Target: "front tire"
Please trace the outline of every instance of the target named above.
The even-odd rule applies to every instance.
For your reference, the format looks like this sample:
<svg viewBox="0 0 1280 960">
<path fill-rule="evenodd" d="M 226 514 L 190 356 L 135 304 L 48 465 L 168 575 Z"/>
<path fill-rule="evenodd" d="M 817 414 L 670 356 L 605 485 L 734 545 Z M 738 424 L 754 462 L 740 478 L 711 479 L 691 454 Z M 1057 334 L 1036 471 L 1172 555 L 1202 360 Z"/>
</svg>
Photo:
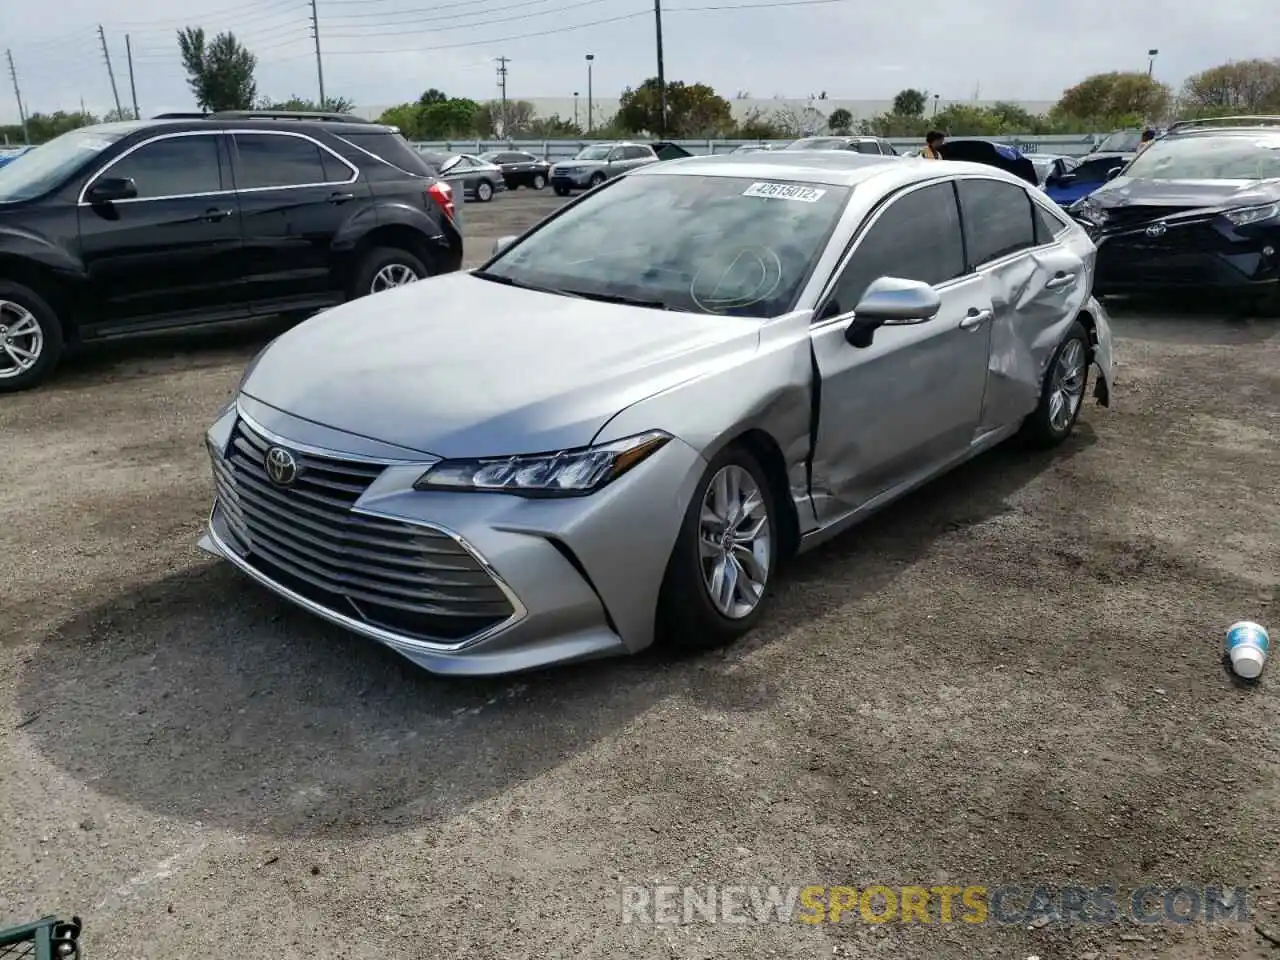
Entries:
<svg viewBox="0 0 1280 960">
<path fill-rule="evenodd" d="M 556 196 L 564 197 L 569 195 L 570 192 L 568 188 L 561 186 L 554 186 L 554 192 Z"/>
<path fill-rule="evenodd" d="M 46 379 L 60 360 L 64 345 L 61 322 L 55 311 L 38 293 L 20 284 L 0 280 L 0 393 L 15 392 L 35 387 Z"/>
<path fill-rule="evenodd" d="M 666 570 L 659 598 L 657 625 L 662 641 L 670 648 L 684 652 L 711 649 L 732 643 L 756 626 L 765 609 L 778 559 L 778 509 L 767 475 L 753 455 L 744 447 L 731 445 L 711 461 L 690 502 Z"/>
<path fill-rule="evenodd" d="M 365 255 L 356 271 L 349 295 L 350 300 L 412 283 L 429 276 L 430 272 L 418 257 L 406 250 L 393 248 L 375 248 Z"/>
<path fill-rule="evenodd" d="M 1090 355 L 1090 342 L 1088 333 L 1080 321 L 1074 321 L 1051 358 L 1042 387 L 1040 402 L 1035 411 L 1023 422 L 1019 436 L 1030 445 L 1042 448 L 1050 448 L 1062 443 L 1070 436 L 1078 419 L 1087 390 Z"/>
<path fill-rule="evenodd" d="M 489 181 L 485 180 L 480 182 L 476 188 L 476 197 L 479 202 L 488 202 L 492 200 L 494 193 L 494 187 Z"/>
</svg>

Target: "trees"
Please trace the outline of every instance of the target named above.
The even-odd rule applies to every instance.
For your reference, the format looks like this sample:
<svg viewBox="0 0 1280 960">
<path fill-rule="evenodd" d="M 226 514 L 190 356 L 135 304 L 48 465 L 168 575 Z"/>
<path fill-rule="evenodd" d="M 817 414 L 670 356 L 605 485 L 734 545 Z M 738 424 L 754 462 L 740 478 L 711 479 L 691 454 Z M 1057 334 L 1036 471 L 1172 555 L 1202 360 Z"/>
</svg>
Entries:
<svg viewBox="0 0 1280 960">
<path fill-rule="evenodd" d="M 333 112 L 345 114 L 351 114 L 355 106 L 354 102 L 341 97 L 330 97 L 322 104 L 310 99 L 299 97 L 294 93 L 287 100 L 277 101 L 269 97 L 263 97 L 254 105 L 254 109 L 274 111 L 299 112 Z"/>
<path fill-rule="evenodd" d="M 926 92 L 912 88 L 908 88 L 899 92 L 894 98 L 892 111 L 894 115 L 902 117 L 923 117 L 928 96 Z"/>
<path fill-rule="evenodd" d="M 836 108 L 828 118 L 828 126 L 830 130 L 836 133 L 845 134 L 849 133 L 853 124 L 853 118 L 851 112 L 844 108 Z"/>
<path fill-rule="evenodd" d="M 1192 112 L 1266 112 L 1280 109 L 1280 59 L 1255 59 L 1243 61 L 1231 61 L 1193 75 L 1186 80 L 1181 93 L 1182 106 Z"/>
<path fill-rule="evenodd" d="M 404 136 L 410 139 L 434 140 L 477 135 L 477 117 L 480 111 L 480 105 L 467 98 L 450 98 L 434 87 L 423 93 L 417 102 L 400 104 L 387 110 L 378 118 L 378 122 L 398 127 Z"/>
<path fill-rule="evenodd" d="M 533 104 L 524 100 L 508 100 L 505 107 L 505 122 L 503 112 L 503 103 L 499 100 L 490 100 L 480 105 L 475 116 L 475 128 L 478 135 L 485 136 L 497 134 L 502 127 L 501 137 L 511 138 L 520 136 L 527 132 L 534 120 L 536 112 Z"/>
<path fill-rule="evenodd" d="M 187 27 L 176 32 L 184 68 L 188 77 L 188 84 L 199 107 L 211 111 L 248 109 L 252 107 L 257 92 L 254 77 L 257 59 L 249 50 L 239 43 L 231 32 L 220 33 L 207 43 L 203 27 Z"/>
<path fill-rule="evenodd" d="M 99 122 L 99 118 L 86 112 L 72 112 L 56 111 L 50 114 L 34 113 L 27 116 L 27 133 L 31 144 L 42 144 L 66 132 Z M 0 142 L 19 143 L 23 142 L 23 127 L 19 124 L 0 126 Z"/>
<path fill-rule="evenodd" d="M 685 84 L 682 80 L 666 83 L 667 112 L 665 130 L 668 137 L 700 137 L 723 136 L 734 128 L 730 104 L 709 86 L 702 83 Z M 656 134 L 664 128 L 661 122 L 661 92 L 656 77 L 646 80 L 636 88 L 627 87 L 622 93 L 616 123 L 631 134 L 645 133 Z"/>
<path fill-rule="evenodd" d="M 1136 126 L 1162 119 L 1168 114 L 1172 99 L 1170 88 L 1143 73 L 1115 71 L 1090 76 L 1064 91 L 1049 116 L 1060 124 L 1090 126 L 1097 130 Z"/>
</svg>

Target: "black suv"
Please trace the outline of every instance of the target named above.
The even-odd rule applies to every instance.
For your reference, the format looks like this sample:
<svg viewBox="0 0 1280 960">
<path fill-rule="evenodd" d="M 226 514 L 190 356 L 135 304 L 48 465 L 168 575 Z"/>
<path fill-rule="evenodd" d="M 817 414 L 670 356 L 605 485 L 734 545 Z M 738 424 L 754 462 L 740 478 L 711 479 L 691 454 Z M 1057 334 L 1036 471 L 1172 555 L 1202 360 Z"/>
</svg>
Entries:
<svg viewBox="0 0 1280 960">
<path fill-rule="evenodd" d="M 271 114 L 237 112 L 102 124 L 68 132 L 0 168 L 0 393 L 34 386 L 52 372 L 65 346 L 132 333 L 279 314 L 304 315 L 355 297 L 461 268 L 462 236 L 454 221 L 454 196 L 395 129 L 338 114 Z"/>
</svg>

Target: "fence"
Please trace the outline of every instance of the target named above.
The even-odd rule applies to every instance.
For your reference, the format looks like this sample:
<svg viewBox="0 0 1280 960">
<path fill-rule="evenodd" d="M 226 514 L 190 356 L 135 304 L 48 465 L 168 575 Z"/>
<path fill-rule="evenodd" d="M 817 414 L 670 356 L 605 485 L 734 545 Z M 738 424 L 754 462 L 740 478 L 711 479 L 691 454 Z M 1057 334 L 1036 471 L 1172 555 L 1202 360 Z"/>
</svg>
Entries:
<svg viewBox="0 0 1280 960">
<path fill-rule="evenodd" d="M 491 151 L 514 150 L 528 152 L 552 161 L 572 158 L 582 148 L 593 143 L 609 142 L 600 140 L 478 140 L 415 141 L 414 145 L 420 150 L 447 153 L 479 154 Z M 993 142 L 1009 144 L 1026 153 L 1048 153 L 1079 157 L 1089 152 L 1106 134 L 1091 135 L 1016 136 L 984 137 Z M 772 141 L 742 140 L 716 140 L 705 139 L 672 141 L 695 155 L 728 153 L 740 146 L 758 146 Z M 900 153 L 924 146 L 923 138 L 888 138 Z"/>
</svg>

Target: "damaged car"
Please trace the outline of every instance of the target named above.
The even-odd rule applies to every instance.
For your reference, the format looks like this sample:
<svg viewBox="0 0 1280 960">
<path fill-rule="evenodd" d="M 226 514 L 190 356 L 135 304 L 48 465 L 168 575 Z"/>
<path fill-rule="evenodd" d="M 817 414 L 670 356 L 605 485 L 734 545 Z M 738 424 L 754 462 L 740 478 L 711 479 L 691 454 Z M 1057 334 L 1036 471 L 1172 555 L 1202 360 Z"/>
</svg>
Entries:
<svg viewBox="0 0 1280 960">
<path fill-rule="evenodd" d="M 1179 122 L 1097 190 L 1069 208 L 1070 214 L 1086 225 L 1098 248 L 1095 287 L 1100 294 L 1162 292 L 1172 289 L 1208 290 L 1245 306 L 1274 311 L 1280 298 L 1280 117 L 1235 117 Z"/>
<path fill-rule="evenodd" d="M 690 158 L 645 166 L 582 195 L 518 237 L 501 238 L 489 260 L 474 271 L 436 278 L 327 311 L 282 334 L 256 357 L 206 436 L 217 496 L 201 546 L 281 597 L 442 674 L 495 674 L 640 651 L 657 641 L 688 650 L 728 644 L 760 622 L 785 561 L 840 533 L 917 487 L 1010 438 L 1050 447 L 1069 438 L 1089 391 L 1104 406 L 1111 398 L 1112 339 L 1107 315 L 1090 294 L 1095 249 L 1085 233 L 1035 188 L 1003 170 L 965 163 L 924 163 L 844 151 L 775 152 Z"/>
</svg>

